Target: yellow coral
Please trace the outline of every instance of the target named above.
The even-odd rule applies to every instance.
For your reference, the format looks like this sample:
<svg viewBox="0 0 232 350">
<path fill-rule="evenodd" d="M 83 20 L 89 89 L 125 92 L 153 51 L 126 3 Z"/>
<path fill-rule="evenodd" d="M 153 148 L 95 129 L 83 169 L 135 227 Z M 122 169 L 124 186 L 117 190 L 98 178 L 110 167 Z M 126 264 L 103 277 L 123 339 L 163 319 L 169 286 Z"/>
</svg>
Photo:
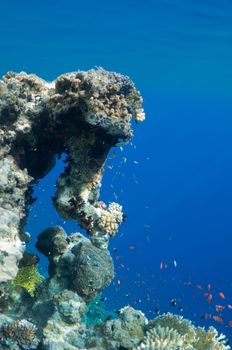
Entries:
<svg viewBox="0 0 232 350">
<path fill-rule="evenodd" d="M 32 266 L 27 266 L 19 268 L 18 272 L 15 278 L 12 282 L 15 286 L 20 286 L 26 289 L 28 293 L 32 296 L 34 296 L 35 291 L 39 283 L 41 283 L 44 278 L 44 277 L 37 272 L 37 269 L 35 265 L 30 265 Z"/>
</svg>

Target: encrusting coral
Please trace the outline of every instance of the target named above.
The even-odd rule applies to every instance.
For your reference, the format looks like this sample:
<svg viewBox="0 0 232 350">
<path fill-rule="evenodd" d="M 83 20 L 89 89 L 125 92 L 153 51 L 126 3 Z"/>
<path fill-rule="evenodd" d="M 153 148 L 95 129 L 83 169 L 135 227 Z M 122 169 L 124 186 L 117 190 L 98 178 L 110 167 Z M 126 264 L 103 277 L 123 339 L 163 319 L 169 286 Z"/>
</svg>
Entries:
<svg viewBox="0 0 232 350">
<path fill-rule="evenodd" d="M 230 349 L 223 336 L 219 336 L 213 327 L 206 331 L 177 316 L 166 314 L 149 322 L 142 312 L 127 306 L 114 313 L 107 314 L 90 310 L 93 300 L 110 284 L 114 277 L 114 269 L 113 260 L 108 249 L 109 239 L 117 234 L 120 225 L 125 219 L 121 205 L 113 202 L 107 205 L 99 199 L 105 161 L 111 148 L 125 144 L 133 136 L 132 121 L 142 122 L 145 116 L 142 106 L 142 97 L 130 79 L 123 75 L 97 68 L 85 72 L 79 71 L 62 75 L 52 82 L 47 82 L 32 74 L 8 72 L 0 82 L 0 350 L 27 350 L 31 349 L 46 350 L 128 350 L 141 349 L 151 350 L 225 350 Z M 56 185 L 57 190 L 53 199 L 54 206 L 63 218 L 77 220 L 82 228 L 87 232 L 88 238 L 77 232 L 68 235 L 61 226 L 48 227 L 38 236 L 36 248 L 49 259 L 49 277 L 41 283 L 42 279 L 36 269 L 37 257 L 24 251 L 30 235 L 23 231 L 30 205 L 33 201 L 32 185 L 48 173 L 62 153 L 66 154 L 66 167 L 64 173 L 59 176 Z M 96 320 L 90 319 L 94 313 Z"/>
</svg>

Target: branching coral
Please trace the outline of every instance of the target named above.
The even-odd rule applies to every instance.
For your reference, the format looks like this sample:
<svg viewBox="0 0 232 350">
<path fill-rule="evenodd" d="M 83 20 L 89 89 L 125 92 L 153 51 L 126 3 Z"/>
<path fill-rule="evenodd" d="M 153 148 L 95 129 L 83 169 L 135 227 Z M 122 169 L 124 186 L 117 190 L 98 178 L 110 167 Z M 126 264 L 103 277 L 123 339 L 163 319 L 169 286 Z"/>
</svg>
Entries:
<svg viewBox="0 0 232 350">
<path fill-rule="evenodd" d="M 225 335 L 221 334 L 219 335 L 217 331 L 214 327 L 210 327 L 206 332 L 204 328 L 197 327 L 199 328 L 196 328 L 196 334 L 197 340 L 193 343 L 194 347 L 198 350 L 212 350 L 210 349 L 217 350 L 229 350 L 230 346 L 228 345 L 226 340 Z"/>
<path fill-rule="evenodd" d="M 5 348 L 12 349 L 16 349 L 16 345 L 20 349 L 28 350 L 35 349 L 36 349 L 39 343 L 39 341 L 37 337 L 37 330 L 36 326 L 24 319 L 20 320 L 16 320 L 10 323 L 3 326 L 1 332 L 0 336 L 0 340 L 5 347 Z"/>
<path fill-rule="evenodd" d="M 29 265 L 31 266 L 26 266 L 19 268 L 18 272 L 15 278 L 12 282 L 14 285 L 22 287 L 26 289 L 28 293 L 32 296 L 34 296 L 34 294 L 38 285 L 44 280 L 43 276 L 38 273 L 35 265 Z"/>
<path fill-rule="evenodd" d="M 156 318 L 149 323 L 147 332 L 145 338 L 138 348 L 140 350 L 144 349 L 149 350 L 174 350 L 178 349 L 187 350 L 228 350 L 231 348 L 226 344 L 225 335 L 218 335 L 217 331 L 211 326 L 207 332 L 204 328 L 196 327 L 189 321 L 179 316 L 168 313 Z"/>
<path fill-rule="evenodd" d="M 176 350 L 180 349 L 182 350 L 186 350 L 190 349 L 190 348 L 184 345 L 184 337 L 181 337 L 176 330 L 166 327 L 156 326 L 158 327 L 154 328 L 147 332 L 146 336 L 142 343 L 135 349 L 140 350 Z"/>
<path fill-rule="evenodd" d="M 100 217 L 98 221 L 98 226 L 110 236 L 114 236 L 117 233 L 119 225 L 122 223 L 123 219 L 122 207 L 118 204 L 113 202 L 109 204 L 108 210 L 104 210 Z"/>
<path fill-rule="evenodd" d="M 150 322 L 149 327 L 150 329 L 157 326 L 166 327 L 176 330 L 180 336 L 184 336 L 184 344 L 189 344 L 193 342 L 196 338 L 195 328 L 192 323 L 192 322 L 180 316 L 172 314 L 173 313 L 167 313 L 165 314 L 160 316 L 156 318 Z"/>
</svg>

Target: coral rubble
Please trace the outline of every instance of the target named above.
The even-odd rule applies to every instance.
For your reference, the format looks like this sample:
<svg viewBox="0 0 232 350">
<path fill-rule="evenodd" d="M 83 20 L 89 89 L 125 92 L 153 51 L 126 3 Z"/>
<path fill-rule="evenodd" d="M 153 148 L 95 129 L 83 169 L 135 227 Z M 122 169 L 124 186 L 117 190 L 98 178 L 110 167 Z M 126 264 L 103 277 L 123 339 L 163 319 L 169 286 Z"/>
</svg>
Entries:
<svg viewBox="0 0 232 350">
<path fill-rule="evenodd" d="M 223 337 L 218 335 L 215 329 L 211 328 L 207 331 L 202 328 L 197 328 L 187 321 L 170 314 L 149 321 L 142 312 L 127 306 L 106 316 L 105 311 L 98 308 L 94 319 L 94 309 L 90 310 L 96 297 L 110 284 L 114 277 L 114 264 L 108 249 L 109 238 L 115 235 L 124 219 L 122 208 L 118 203 L 110 202 L 108 206 L 99 199 L 104 164 L 110 149 L 128 141 L 133 135 L 131 121 L 140 122 L 144 120 L 141 95 L 128 77 L 99 68 L 85 72 L 79 71 L 62 75 L 53 82 L 49 83 L 35 76 L 24 73 L 7 73 L 0 82 L 0 349 L 73 350 L 77 349 L 108 350 L 175 349 L 208 350 L 229 350 Z M 23 230 L 29 207 L 33 200 L 32 191 L 32 184 L 46 175 L 55 163 L 56 157 L 63 153 L 67 153 L 67 166 L 64 172 L 57 180 L 57 191 L 53 199 L 54 205 L 63 218 L 77 220 L 88 234 L 88 239 L 78 232 L 67 235 L 61 226 L 49 227 L 38 236 L 36 247 L 49 259 L 49 277 L 43 280 L 36 270 L 37 257 L 25 251 L 30 235 Z"/>
</svg>

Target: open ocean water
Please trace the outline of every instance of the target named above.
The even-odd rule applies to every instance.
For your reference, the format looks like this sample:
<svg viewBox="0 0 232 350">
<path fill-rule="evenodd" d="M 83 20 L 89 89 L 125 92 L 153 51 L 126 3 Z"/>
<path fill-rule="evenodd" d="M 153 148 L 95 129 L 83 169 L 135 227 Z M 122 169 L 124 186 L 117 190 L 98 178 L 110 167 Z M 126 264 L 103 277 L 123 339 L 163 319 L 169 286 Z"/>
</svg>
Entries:
<svg viewBox="0 0 232 350">
<path fill-rule="evenodd" d="M 111 241 L 110 248 L 116 264 L 115 281 L 103 294 L 107 308 L 113 310 L 128 304 L 143 311 L 150 318 L 166 311 L 174 312 L 192 320 L 198 325 L 207 326 L 212 325 L 224 333 L 232 342 L 232 100 L 232 2 L 228 0 L 199 0 L 95 1 L 81 2 L 77 0 L 55 1 L 26 1 L 5 0 L 0 2 L 0 70 L 1 76 L 10 70 L 35 73 L 45 79 L 52 80 L 59 74 L 79 69 L 83 70 L 98 66 L 128 75 L 134 82 L 143 95 L 146 120 L 142 125 L 134 125 L 135 137 L 123 150 L 117 149 L 113 150 L 105 167 L 101 197 L 106 202 L 117 200 L 123 207 L 128 219 L 120 228 L 119 235 Z M 60 223 L 69 232 L 79 229 L 75 222 L 66 222 L 57 214 L 52 206 L 51 197 L 54 193 L 56 176 L 63 170 L 62 158 L 50 173 L 35 186 L 35 194 L 38 199 L 31 208 L 26 229 L 32 233 L 31 250 L 38 234 L 47 226 Z M 41 257 L 41 271 L 46 274 L 47 261 Z M 213 299 L 209 302 L 205 293 L 212 293 Z M 223 321 L 216 322 L 213 316 L 220 316 Z M 223 306 L 218 313 L 216 305 Z"/>
</svg>

